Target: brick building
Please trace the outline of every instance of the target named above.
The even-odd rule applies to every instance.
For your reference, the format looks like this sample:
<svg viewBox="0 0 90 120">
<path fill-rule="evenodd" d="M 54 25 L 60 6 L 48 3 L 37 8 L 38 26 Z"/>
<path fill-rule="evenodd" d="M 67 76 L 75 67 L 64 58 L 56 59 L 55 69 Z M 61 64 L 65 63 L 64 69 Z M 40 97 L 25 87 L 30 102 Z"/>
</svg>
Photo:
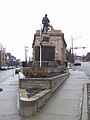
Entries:
<svg viewBox="0 0 90 120">
<path fill-rule="evenodd" d="M 11 53 L 6 53 L 7 59 L 6 60 L 6 64 L 9 66 L 11 66 L 12 60 Z"/>
<path fill-rule="evenodd" d="M 2 47 L 4 46 L 0 44 L 0 70 L 2 65 L 3 66 L 4 66 L 6 61 L 6 49 Z"/>
<path fill-rule="evenodd" d="M 16 65 L 16 62 L 14 62 L 13 57 L 11 54 L 12 53 L 6 53 L 6 48 L 2 47 L 4 46 L 0 44 L 0 71 L 2 67 L 5 66 L 9 66 Z"/>
<path fill-rule="evenodd" d="M 89 61 L 90 61 L 90 52 L 88 52 L 86 56 L 86 60 Z"/>
</svg>

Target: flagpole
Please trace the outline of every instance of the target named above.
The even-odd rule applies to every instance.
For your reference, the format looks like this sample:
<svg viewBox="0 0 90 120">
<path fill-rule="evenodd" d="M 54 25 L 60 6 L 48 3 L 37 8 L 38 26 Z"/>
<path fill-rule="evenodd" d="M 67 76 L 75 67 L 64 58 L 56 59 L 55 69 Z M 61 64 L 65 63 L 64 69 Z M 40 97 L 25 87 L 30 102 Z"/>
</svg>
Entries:
<svg viewBox="0 0 90 120">
<path fill-rule="evenodd" d="M 41 57 L 41 43 L 40 46 L 40 69 L 42 65 L 41 62 L 42 62 L 41 59 L 42 55 Z"/>
<path fill-rule="evenodd" d="M 40 69 L 42 67 L 42 59 L 41 58 L 43 57 L 41 55 L 42 54 L 42 51 L 41 51 L 41 43 L 42 43 L 42 26 L 40 30 Z M 41 25 L 40 25 L 41 26 Z"/>
</svg>

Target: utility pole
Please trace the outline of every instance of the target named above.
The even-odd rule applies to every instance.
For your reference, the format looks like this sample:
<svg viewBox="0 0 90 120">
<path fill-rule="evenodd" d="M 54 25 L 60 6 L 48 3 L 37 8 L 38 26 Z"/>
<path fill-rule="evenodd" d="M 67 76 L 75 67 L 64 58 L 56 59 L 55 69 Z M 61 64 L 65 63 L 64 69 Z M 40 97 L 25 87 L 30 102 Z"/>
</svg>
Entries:
<svg viewBox="0 0 90 120">
<path fill-rule="evenodd" d="M 71 45 L 72 43 L 71 52 L 71 61 L 73 64 L 73 57 L 74 59 L 73 54 L 73 37 L 71 35 Z"/>
<path fill-rule="evenodd" d="M 28 49 L 28 47 L 26 46 L 24 47 L 25 51 L 25 61 L 27 64 L 27 59 L 28 53 L 27 55 Z"/>
<path fill-rule="evenodd" d="M 73 40 L 79 38 L 81 38 L 81 36 L 80 36 L 73 38 L 73 36 L 71 36 L 71 43 L 72 45 L 71 50 L 72 48 L 71 55 L 71 61 L 73 64 L 74 60 L 74 55 L 73 48 L 74 50 L 73 45 Z"/>
</svg>

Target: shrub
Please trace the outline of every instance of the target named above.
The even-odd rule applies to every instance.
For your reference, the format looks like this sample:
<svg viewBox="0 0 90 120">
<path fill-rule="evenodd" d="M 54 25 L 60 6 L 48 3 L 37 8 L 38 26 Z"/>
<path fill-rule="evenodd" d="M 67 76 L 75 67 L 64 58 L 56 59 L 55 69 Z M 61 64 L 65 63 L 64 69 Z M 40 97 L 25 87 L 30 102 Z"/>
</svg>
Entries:
<svg viewBox="0 0 90 120">
<path fill-rule="evenodd" d="M 39 68 L 33 69 L 29 67 L 24 67 L 23 70 L 23 74 L 27 77 L 46 77 L 48 73 L 47 69 L 45 68 Z"/>
<path fill-rule="evenodd" d="M 48 73 L 46 69 L 44 68 L 41 68 L 34 70 L 34 74 L 35 72 L 36 76 L 41 77 L 46 77 Z"/>
<path fill-rule="evenodd" d="M 33 70 L 30 70 L 30 67 L 23 67 L 23 73 L 26 77 L 30 75 L 32 73 L 29 73 Z"/>
</svg>

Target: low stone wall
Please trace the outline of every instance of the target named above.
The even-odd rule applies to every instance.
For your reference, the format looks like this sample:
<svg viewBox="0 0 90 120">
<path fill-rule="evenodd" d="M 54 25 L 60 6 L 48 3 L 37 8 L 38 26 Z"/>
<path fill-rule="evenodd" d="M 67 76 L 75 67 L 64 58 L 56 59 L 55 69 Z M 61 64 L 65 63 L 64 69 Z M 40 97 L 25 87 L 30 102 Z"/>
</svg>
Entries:
<svg viewBox="0 0 90 120">
<path fill-rule="evenodd" d="M 20 115 L 23 117 L 29 117 L 35 115 L 37 111 L 38 112 L 39 111 L 42 106 L 43 108 L 43 106 L 51 96 L 51 90 L 49 89 L 50 90 L 45 90 L 41 92 L 40 93 L 33 96 L 34 97 L 28 98 L 26 97 L 26 93 L 25 88 L 23 91 L 21 88 L 21 93 L 23 94 L 20 94 Z"/>
<path fill-rule="evenodd" d="M 59 75 L 51 78 L 49 78 L 50 82 L 50 88 L 52 92 L 53 93 L 60 85 L 62 83 L 68 78 L 69 74 L 70 73 L 66 73 L 66 74 Z"/>
<path fill-rule="evenodd" d="M 63 82 L 68 78 L 69 74 L 70 73 L 64 73 L 66 74 L 55 76 L 56 77 L 46 78 L 24 78 L 19 80 L 20 94 L 20 115 L 24 117 L 29 117 L 33 115 L 35 115 L 35 113 L 39 111 L 39 110 L 46 102 L 51 96 L 55 90 L 59 87 L 62 82 Z M 26 89 L 29 88 L 35 88 L 44 89 L 43 91 L 29 98 L 27 96 Z"/>
<path fill-rule="evenodd" d="M 50 81 L 45 78 L 22 78 L 24 79 L 20 79 L 19 82 L 19 87 L 23 89 L 30 88 L 37 88 L 46 89 L 50 89 Z"/>
<path fill-rule="evenodd" d="M 53 90 L 51 91 L 54 92 L 59 85 L 66 79 L 67 79 L 67 78 L 69 75 L 69 73 L 67 73 L 53 77 L 49 78 L 23 78 L 19 80 L 19 87 L 20 89 L 33 88 L 49 89 Z"/>
</svg>

